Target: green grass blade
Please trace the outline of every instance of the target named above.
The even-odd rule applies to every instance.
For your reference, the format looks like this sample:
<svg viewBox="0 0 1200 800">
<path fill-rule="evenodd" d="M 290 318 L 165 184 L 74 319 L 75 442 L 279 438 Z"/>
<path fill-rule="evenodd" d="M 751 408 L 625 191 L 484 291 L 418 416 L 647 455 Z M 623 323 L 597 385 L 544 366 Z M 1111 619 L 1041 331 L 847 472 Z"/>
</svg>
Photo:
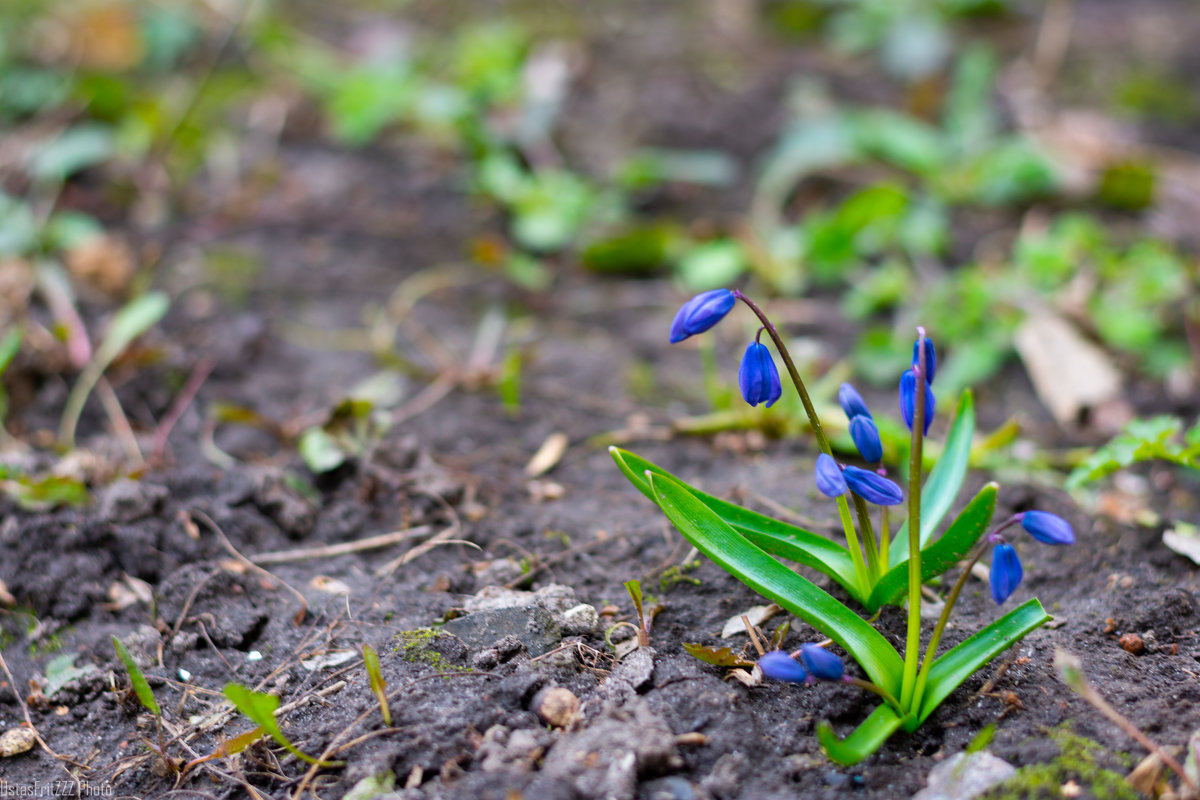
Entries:
<svg viewBox="0 0 1200 800">
<path fill-rule="evenodd" d="M 125 667 L 129 675 L 132 687 L 138 699 L 144 707 L 157 717 L 161 717 L 161 710 L 142 671 L 130 653 L 121 641 L 114 635 L 112 639 L 114 647 L 119 658 Z"/>
<path fill-rule="evenodd" d="M 849 735 L 844 740 L 839 738 L 828 721 L 824 720 L 818 723 L 816 732 L 818 740 L 826 754 L 832 761 L 843 766 L 852 766 L 877 750 L 902 724 L 904 720 L 887 704 L 879 706 Z"/>
<path fill-rule="evenodd" d="M 229 683 L 224 688 L 224 694 L 235 707 L 272 737 L 281 747 L 305 762 L 325 767 L 337 766 L 340 762 L 323 762 L 308 755 L 296 748 L 281 731 L 275 716 L 281 700 L 276 696 L 257 692 L 235 683 Z"/>
<path fill-rule="evenodd" d="M 995 512 L 998 487 L 996 483 L 988 483 L 962 511 L 942 536 L 921 551 L 921 569 L 923 582 L 943 573 L 956 563 L 963 559 L 987 529 Z M 890 570 L 876 585 L 868 601 L 864 604 L 868 611 L 873 613 L 883 606 L 902 604 L 907 590 L 908 574 L 908 558 Z"/>
<path fill-rule="evenodd" d="M 645 476 L 647 471 L 673 479 L 712 510 L 724 521 L 764 550 L 818 571 L 834 580 L 857 600 L 862 601 L 858 591 L 854 565 L 848 550 L 825 537 L 752 511 L 707 494 L 687 484 L 676 476 L 633 453 L 613 447 L 610 451 L 617 465 L 635 487 L 650 499 L 654 500 Z"/>
<path fill-rule="evenodd" d="M 949 510 L 961 487 L 967 472 L 971 446 L 975 428 L 973 397 L 970 390 L 965 390 L 960 398 L 957 409 L 941 454 L 926 480 L 921 493 L 921 521 L 920 540 L 923 549 Z M 906 521 L 890 543 L 889 566 L 895 566 L 909 557 L 908 528 Z"/>
<path fill-rule="evenodd" d="M 920 712 L 912 729 L 925 720 L 949 694 L 967 678 L 1002 652 L 1010 647 L 1026 635 L 1051 619 L 1036 598 L 1032 598 L 1017 608 L 987 626 L 937 659 L 932 666 Z"/>
<path fill-rule="evenodd" d="M 753 589 L 827 635 L 845 649 L 861 666 L 873 682 L 894 693 L 899 690 L 902 662 L 895 648 L 876 630 L 852 611 L 813 583 L 784 565 L 743 537 L 683 485 L 668 476 L 651 474 L 647 477 L 652 498 L 684 537 L 719 566 Z"/>
</svg>

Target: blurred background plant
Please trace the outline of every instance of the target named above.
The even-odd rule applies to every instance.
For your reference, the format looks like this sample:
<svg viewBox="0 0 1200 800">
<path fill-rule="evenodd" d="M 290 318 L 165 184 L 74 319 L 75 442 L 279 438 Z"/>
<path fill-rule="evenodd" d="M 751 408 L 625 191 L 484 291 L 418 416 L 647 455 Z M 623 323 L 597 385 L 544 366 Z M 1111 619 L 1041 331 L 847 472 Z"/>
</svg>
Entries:
<svg viewBox="0 0 1200 800">
<path fill-rule="evenodd" d="M 949 392 L 1022 370 L 1057 423 L 1096 444 L 1137 415 L 1171 414 L 1194 421 L 1199 310 L 1192 226 L 1200 163 L 1177 145 L 1196 120 L 1196 90 L 1161 47 L 1143 45 L 1126 59 L 1105 61 L 1070 40 L 1090 9 L 1064 0 L 771 0 L 717 5 L 697 1 L 686 14 L 709 15 L 729 44 L 697 53 L 695 74 L 723 90 L 738 83 L 730 64 L 760 45 L 778 55 L 768 114 L 733 125 L 756 127 L 754 137 L 636 135 L 606 143 L 602 159 L 580 145 L 573 110 L 607 96 L 596 83 L 604 36 L 637 36 L 637 11 L 603 21 L 581 4 L 548 11 L 364 0 L 337 7 L 263 0 L 11 0 L 0 11 L 0 362 L 6 386 L 0 411 L 29 402 L 31 384 L 86 371 L 114 313 L 146 295 L 182 221 L 202 219 L 212 228 L 242 224 L 293 166 L 281 153 L 289 141 L 392 155 L 409 149 L 491 216 L 463 249 L 463 261 L 536 297 L 574 274 L 665 279 L 690 292 L 737 283 L 785 304 L 800 297 L 821 300 L 864 333 L 830 352 L 875 386 L 890 384 L 915 319 L 948 344 L 940 377 Z M 373 409 L 356 406 L 351 434 L 338 427 L 342 412 L 287 435 L 324 466 L 365 447 Z M 225 300 L 236 306 L 258 267 L 255 257 L 211 235 L 189 241 Z M 1082 348 L 1104 377 L 1084 395 L 1035 365 L 1042 350 L 1073 361 Z M 117 372 L 161 361 L 171 342 L 151 323 L 102 367 Z M 5 447 L 70 448 L 71 440 L 46 441 L 10 419 Z M 18 467 L 13 460 L 4 485 L 29 487 L 49 474 L 46 463 Z M 122 431 L 120 402 L 101 373 L 95 389 L 113 430 Z M 521 354 L 509 351 L 499 388 L 515 408 Z M 730 387 L 707 381 L 712 410 L 727 411 Z M 1069 449 L 1051 460 L 1059 479 L 1085 455 Z M 126 472 L 142 463 L 135 435 L 125 431 Z M 785 406 L 749 422 L 778 433 Z"/>
</svg>

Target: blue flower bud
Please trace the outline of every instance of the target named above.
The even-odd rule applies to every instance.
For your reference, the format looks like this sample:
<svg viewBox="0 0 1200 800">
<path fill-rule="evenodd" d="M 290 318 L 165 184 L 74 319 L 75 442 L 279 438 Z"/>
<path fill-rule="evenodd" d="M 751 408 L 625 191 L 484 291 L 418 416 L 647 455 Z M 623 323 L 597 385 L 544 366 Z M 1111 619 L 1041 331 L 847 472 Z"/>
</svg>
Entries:
<svg viewBox="0 0 1200 800">
<path fill-rule="evenodd" d="M 682 305 L 673 320 L 670 331 L 670 343 L 677 343 L 693 335 L 707 331 L 718 323 L 734 306 L 736 299 L 729 289 L 715 289 L 695 296 Z"/>
<path fill-rule="evenodd" d="M 757 406 L 760 402 L 769 407 L 781 397 L 782 391 L 779 374 L 772 357 L 767 347 L 757 341 L 750 343 L 743 357 L 739 371 L 739 385 L 745 401 L 752 406 Z"/>
<path fill-rule="evenodd" d="M 934 378 L 937 364 L 936 353 L 932 341 L 927 338 L 924 340 L 925 348 L 925 354 L 926 382 L 931 384 Z M 919 359 L 920 338 L 914 342 L 912 362 L 915 369 L 918 365 Z"/>
<path fill-rule="evenodd" d="M 822 453 L 817 458 L 815 471 L 817 488 L 824 495 L 831 498 L 836 498 L 844 494 L 849 490 L 840 466 L 830 454 Z"/>
<path fill-rule="evenodd" d="M 1072 527 L 1065 519 L 1045 511 L 1032 510 L 1020 514 L 1020 524 L 1033 538 L 1042 543 L 1052 545 L 1066 545 L 1075 543 L 1075 536 Z"/>
<path fill-rule="evenodd" d="M 846 466 L 842 473 L 844 480 L 852 492 L 870 503 L 883 506 L 897 505 L 903 502 L 903 494 L 901 488 L 893 481 L 874 472 L 853 466 Z"/>
<path fill-rule="evenodd" d="M 1017 554 L 1014 548 L 1006 543 L 999 543 L 994 548 L 990 572 L 990 587 L 994 601 L 998 604 L 1003 604 L 1018 586 L 1023 576 L 1023 571 Z"/>
<path fill-rule="evenodd" d="M 839 389 L 838 400 L 848 419 L 852 420 L 855 416 L 866 416 L 869 420 L 873 418 L 864 400 L 854 387 L 848 383 L 842 383 Z"/>
<path fill-rule="evenodd" d="M 771 679 L 797 683 L 805 682 L 807 673 L 804 667 L 783 650 L 775 650 L 766 653 L 760 657 L 757 663 L 763 675 Z"/>
<path fill-rule="evenodd" d="M 820 646 L 810 643 L 804 643 L 801 648 L 801 656 L 804 666 L 810 675 L 818 680 L 839 681 L 844 677 L 844 665 L 842 659 L 833 653 Z"/>
<path fill-rule="evenodd" d="M 850 419 L 849 431 L 857 449 L 864 460 L 870 463 L 877 463 L 882 460 L 883 452 L 880 434 L 873 420 L 869 416 L 858 415 Z"/>
<path fill-rule="evenodd" d="M 916 381 L 915 374 L 912 370 L 908 370 L 903 373 L 900 382 L 900 404 L 902 415 L 908 428 L 911 430 L 913 425 L 915 400 L 915 387 Z M 925 388 L 925 402 L 923 435 L 927 435 L 928 431 L 936 410 L 936 399 L 927 382 Z"/>
</svg>

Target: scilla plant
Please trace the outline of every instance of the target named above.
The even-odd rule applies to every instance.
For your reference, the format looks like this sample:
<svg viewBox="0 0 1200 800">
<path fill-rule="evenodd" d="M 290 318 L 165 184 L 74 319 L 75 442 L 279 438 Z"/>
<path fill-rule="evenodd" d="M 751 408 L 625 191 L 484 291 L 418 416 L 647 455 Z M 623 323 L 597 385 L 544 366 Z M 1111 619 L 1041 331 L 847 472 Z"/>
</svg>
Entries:
<svg viewBox="0 0 1200 800">
<path fill-rule="evenodd" d="M 899 405 L 910 435 L 907 493 L 886 475 L 879 432 L 866 403 L 850 384 L 843 384 L 838 397 L 863 466 L 839 463 L 784 342 L 762 309 L 738 291 L 719 289 L 699 295 L 683 305 L 670 328 L 671 343 L 711 329 L 741 300 L 763 325 L 744 355 L 738 376 L 742 394 L 750 405 L 772 405 L 782 394 L 780 376 L 761 334 L 772 340 L 806 411 L 818 449 L 814 482 L 819 492 L 835 500 L 846 545 L 704 493 L 629 451 L 610 449 L 619 468 L 640 491 L 654 501 L 687 540 L 726 571 L 827 636 L 857 662 L 867 678 L 848 676 L 838 655 L 809 643 L 793 654 L 768 651 L 757 663 L 766 678 L 796 682 L 831 680 L 850 682 L 880 696 L 883 702 L 846 739 L 839 738 L 826 721 L 817 726 L 818 740 L 832 760 L 849 766 L 875 751 L 897 730 L 914 731 L 970 675 L 1050 618 L 1037 599 L 1030 599 L 942 654 L 938 652 L 947 622 L 974 564 L 991 547 L 990 593 L 997 604 L 1005 603 L 1023 576 L 1015 548 L 1005 540 L 1005 531 L 1018 526 L 1042 544 L 1063 545 L 1075 541 L 1068 522 L 1044 511 L 1021 512 L 992 527 L 998 486 L 989 482 L 935 538 L 965 477 L 975 422 L 970 392 L 961 397 L 937 462 L 923 483 L 924 441 L 935 409 L 936 352 L 924 329 L 918 328 L 911 367 L 900 380 Z M 964 561 L 968 562 L 947 596 L 938 621 L 924 642 L 921 629 L 921 585 Z M 907 633 L 903 653 L 870 624 L 884 605 L 907 606 Z M 869 620 L 775 558 L 788 559 L 830 577 L 873 619 Z M 888 508 L 906 504 L 907 518 L 892 536 Z M 872 522 L 872 506 L 879 506 L 878 528 Z"/>
</svg>

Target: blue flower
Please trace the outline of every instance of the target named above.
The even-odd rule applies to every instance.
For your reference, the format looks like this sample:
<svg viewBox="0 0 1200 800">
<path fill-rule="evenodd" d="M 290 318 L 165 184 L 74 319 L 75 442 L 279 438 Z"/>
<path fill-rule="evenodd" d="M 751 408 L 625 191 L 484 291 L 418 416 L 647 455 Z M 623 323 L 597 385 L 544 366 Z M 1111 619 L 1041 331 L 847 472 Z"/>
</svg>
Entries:
<svg viewBox="0 0 1200 800">
<path fill-rule="evenodd" d="M 1066 545 L 1075 543 L 1075 536 L 1072 527 L 1065 519 L 1045 511 L 1032 510 L 1019 514 L 1021 526 L 1035 539 L 1043 544 L 1056 545 Z"/>
<path fill-rule="evenodd" d="M 913 370 L 908 370 L 903 373 L 900 383 L 900 404 L 902 415 L 908 428 L 912 429 L 914 415 L 916 378 Z M 925 388 L 925 402 L 923 435 L 927 434 L 936 410 L 936 400 L 932 391 L 927 382 Z"/>
<path fill-rule="evenodd" d="M 850 418 L 849 431 L 857 449 L 864 460 L 873 464 L 882 461 L 883 451 L 880 435 L 876 425 L 869 416 L 859 415 Z"/>
<path fill-rule="evenodd" d="M 994 601 L 998 604 L 1003 604 L 1018 586 L 1023 576 L 1023 570 L 1015 549 L 1007 543 L 999 543 L 994 548 L 990 572 L 990 587 Z"/>
<path fill-rule="evenodd" d="M 843 478 L 852 492 L 867 501 L 877 505 L 888 506 L 899 504 L 903 502 L 903 493 L 899 486 L 893 481 L 874 472 L 853 466 L 846 466 L 842 472 Z"/>
<path fill-rule="evenodd" d="M 693 335 L 707 331 L 718 323 L 733 307 L 736 301 L 734 294 L 729 289 L 715 289 L 695 296 L 686 302 L 678 311 L 672 323 L 670 331 L 670 343 L 677 343 Z"/>
<path fill-rule="evenodd" d="M 822 452 L 817 458 L 815 471 L 817 488 L 824 495 L 831 498 L 838 498 L 849 490 L 840 466 L 832 456 Z"/>
<path fill-rule="evenodd" d="M 739 368 L 739 383 L 742 394 L 747 403 L 756 407 L 760 402 L 769 407 L 781 397 L 782 392 L 779 374 L 767 346 L 756 341 L 749 344 Z"/>
<path fill-rule="evenodd" d="M 926 382 L 931 384 L 934 378 L 937 364 L 936 353 L 932 341 L 926 337 L 925 342 Z M 918 366 L 920 345 L 921 339 L 914 341 L 912 362 L 915 369 Z"/>
<path fill-rule="evenodd" d="M 852 420 L 857 416 L 864 416 L 869 419 L 873 419 L 864 400 L 854 387 L 848 383 L 842 383 L 839 389 L 838 400 L 848 419 Z"/>
<path fill-rule="evenodd" d="M 804 666 L 812 677 L 819 680 L 834 681 L 840 681 L 844 675 L 844 665 L 841 658 L 822 647 L 811 643 L 804 643 L 801 648 L 801 656 Z"/>
<path fill-rule="evenodd" d="M 766 653 L 760 657 L 757 663 L 763 675 L 767 678 L 789 682 L 801 683 L 807 680 L 807 669 L 783 650 L 775 650 Z"/>
</svg>

